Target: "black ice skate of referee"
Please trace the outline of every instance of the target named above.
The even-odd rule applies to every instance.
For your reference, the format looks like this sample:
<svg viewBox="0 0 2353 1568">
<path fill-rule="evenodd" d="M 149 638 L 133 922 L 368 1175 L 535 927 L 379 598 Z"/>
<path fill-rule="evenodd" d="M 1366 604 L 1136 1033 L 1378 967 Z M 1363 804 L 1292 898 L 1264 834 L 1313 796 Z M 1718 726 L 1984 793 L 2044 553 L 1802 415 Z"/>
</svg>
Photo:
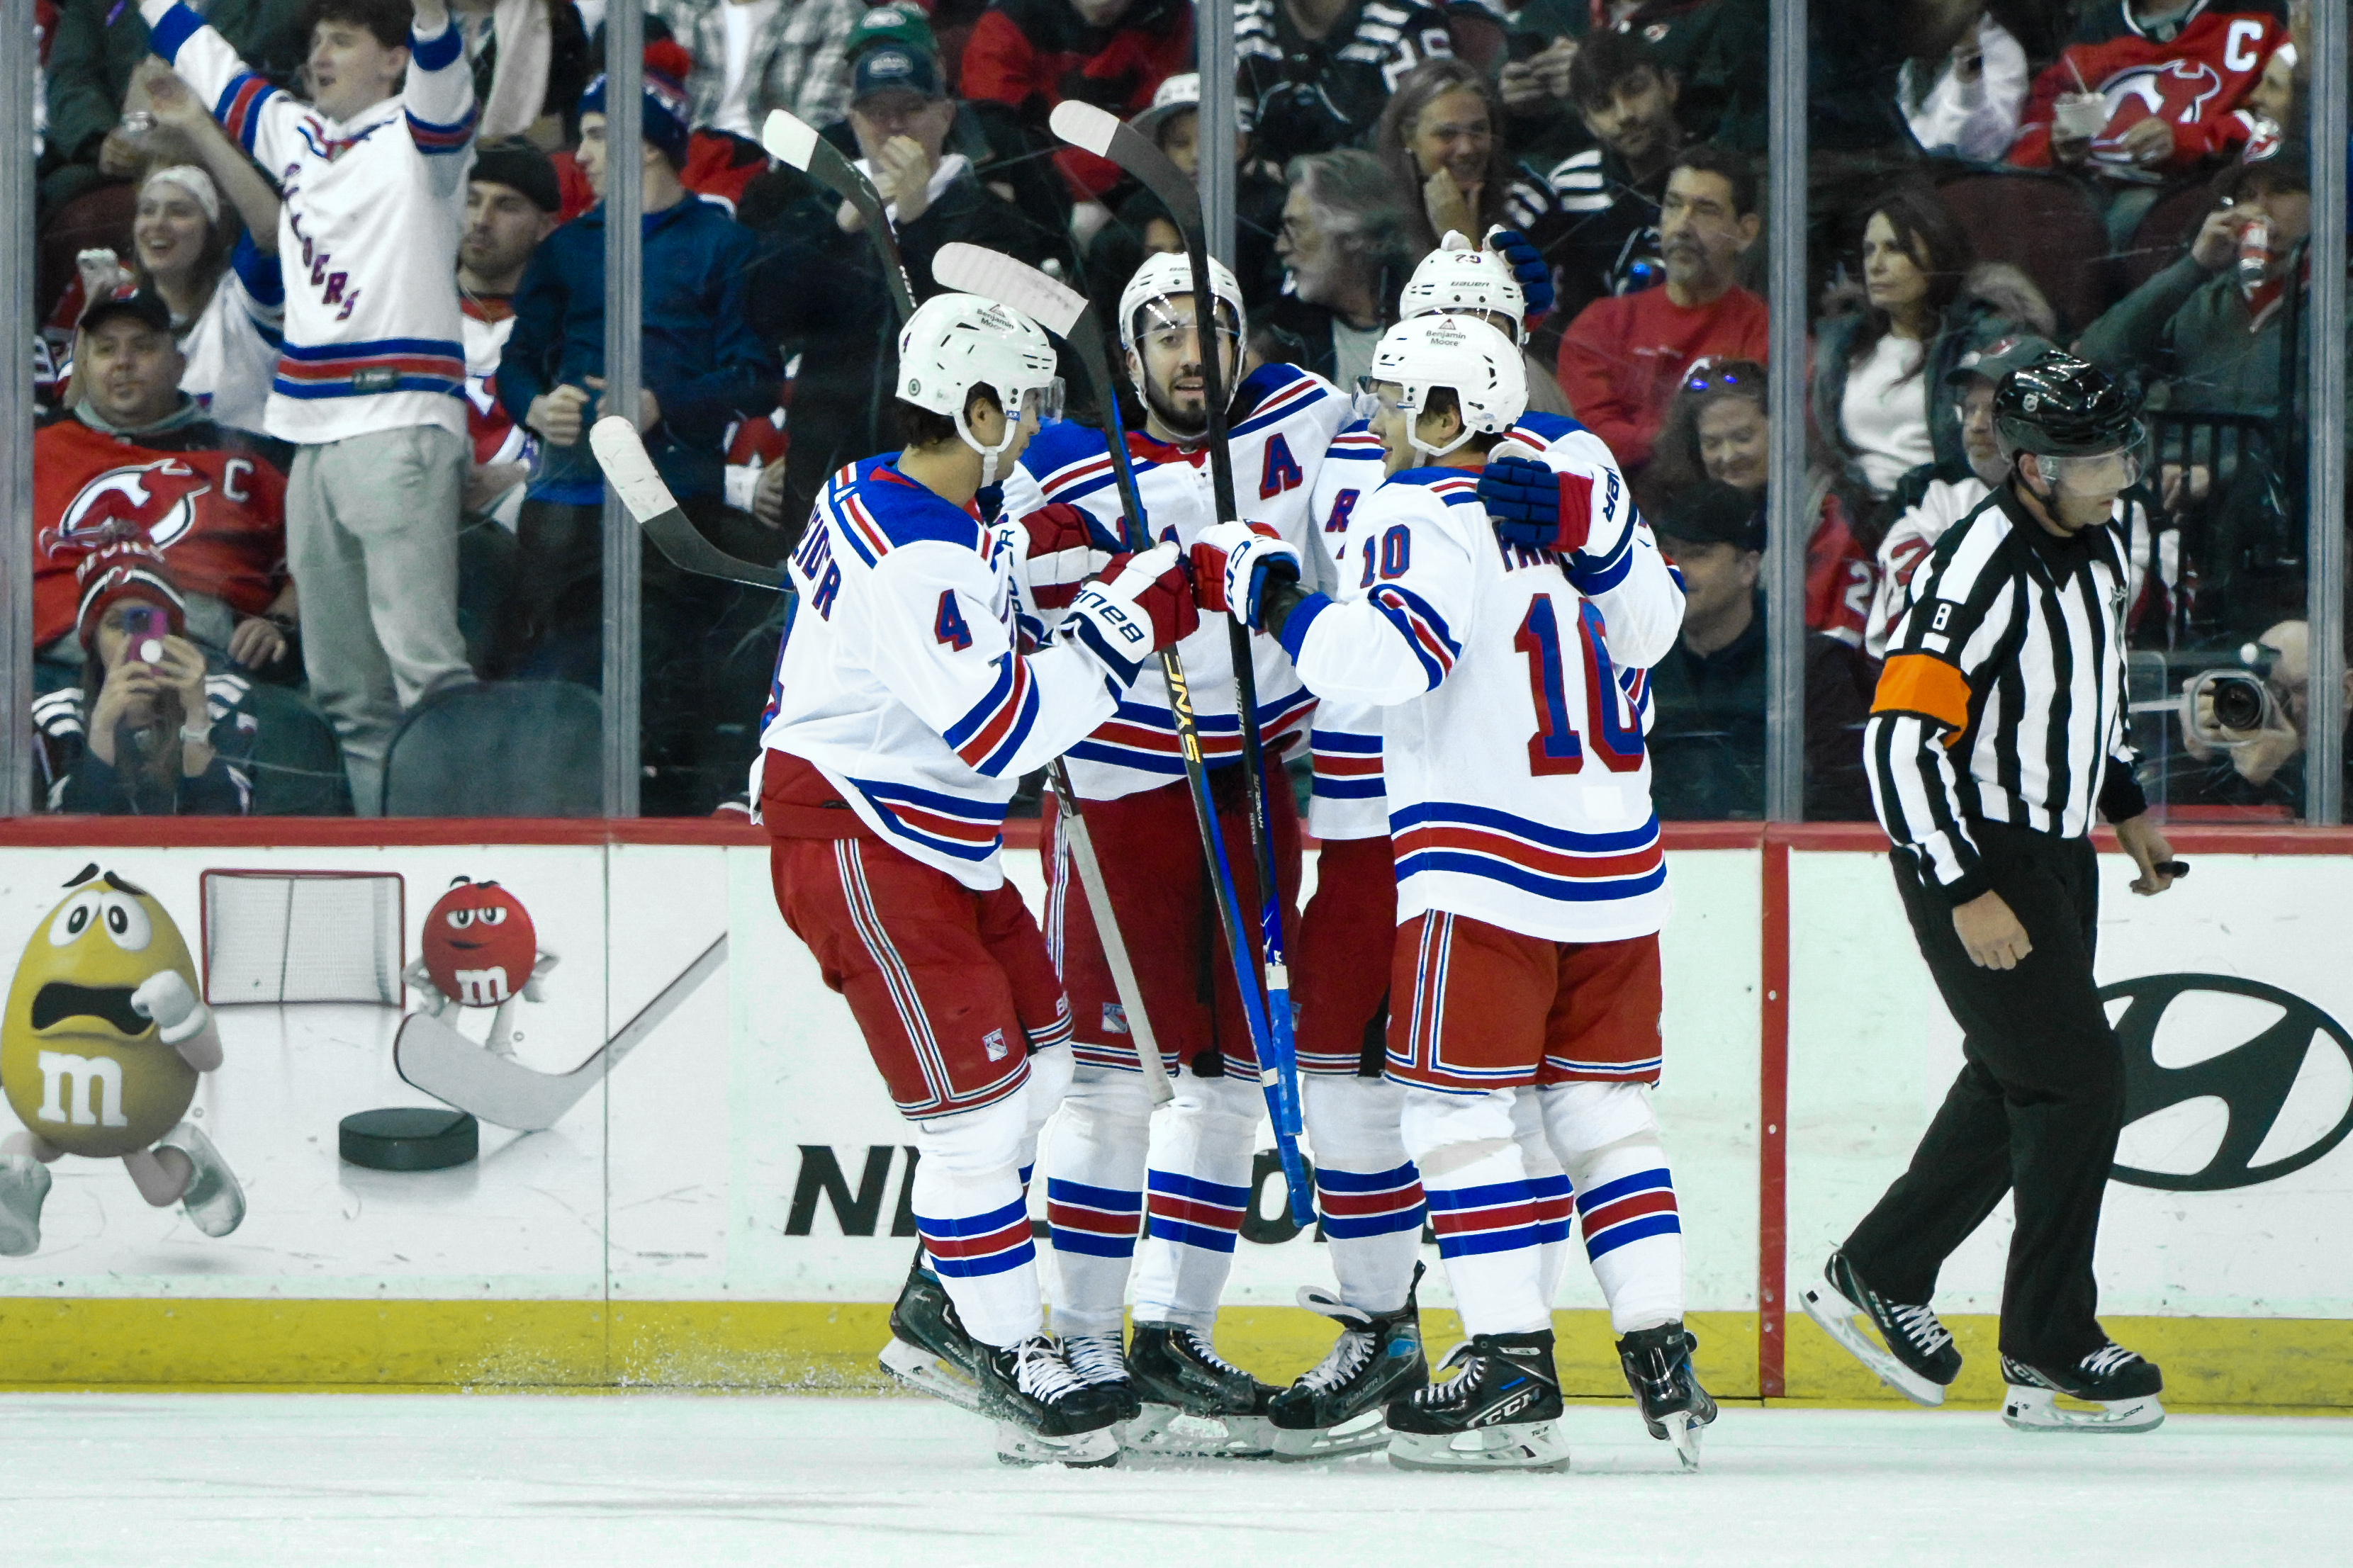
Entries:
<svg viewBox="0 0 2353 1568">
<path fill-rule="evenodd" d="M 1873 1322 L 1901 1366 L 1881 1373 L 1914 1398 L 1933 1404 L 1960 1368 L 1948 1337 L 1927 1307 L 1942 1264 L 2013 1188 L 2016 1221 L 2003 1291 L 2000 1342 L 2008 1381 L 2105 1401 L 2156 1394 L 2157 1369 L 2110 1344 L 2096 1318 L 2094 1243 L 2125 1106 L 2123 1062 L 2093 979 L 2098 888 L 2090 829 L 2105 816 L 2138 867 L 2136 893 L 2162 892 L 2180 868 L 2147 812 L 2125 735 L 2123 624 L 2131 572 L 2113 502 L 2138 477 L 2138 404 L 2092 366 L 2054 352 L 2005 376 L 1996 395 L 1997 426 L 2013 468 L 2006 482 L 1922 563 L 1875 697 L 1864 755 L 1905 910 L 1944 1002 L 1963 1029 L 1966 1062 L 1904 1173 L 1850 1236 L 1806 1304 L 1824 1325 L 1840 1295 Z"/>
</svg>

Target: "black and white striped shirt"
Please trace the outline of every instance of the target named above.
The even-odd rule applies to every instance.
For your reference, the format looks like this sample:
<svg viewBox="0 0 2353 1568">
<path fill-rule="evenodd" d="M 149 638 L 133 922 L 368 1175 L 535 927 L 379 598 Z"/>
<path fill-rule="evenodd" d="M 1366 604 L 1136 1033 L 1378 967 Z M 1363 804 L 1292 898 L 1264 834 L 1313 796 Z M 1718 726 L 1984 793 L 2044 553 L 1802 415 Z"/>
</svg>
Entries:
<svg viewBox="0 0 2353 1568">
<path fill-rule="evenodd" d="M 2096 810 L 2119 822 L 2146 809 L 2126 737 L 2124 617 L 2129 572 L 2125 541 L 2113 521 L 2063 540 L 2044 530 L 2005 485 L 1945 535 L 1914 576 L 1910 604 L 1894 628 L 1865 737 L 1865 755 L 1879 817 L 1893 841 L 1916 854 L 1929 877 L 1956 906 L 1987 891 L 1972 824 L 1988 820 L 2070 838 L 2088 834 Z"/>
</svg>

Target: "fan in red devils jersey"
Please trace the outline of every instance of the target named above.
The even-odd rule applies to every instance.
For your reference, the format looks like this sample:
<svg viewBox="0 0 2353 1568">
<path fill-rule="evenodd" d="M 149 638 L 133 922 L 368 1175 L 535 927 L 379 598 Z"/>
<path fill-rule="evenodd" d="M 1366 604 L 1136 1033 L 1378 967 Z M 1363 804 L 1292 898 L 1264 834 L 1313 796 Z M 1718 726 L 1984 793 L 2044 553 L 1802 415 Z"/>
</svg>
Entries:
<svg viewBox="0 0 2353 1568">
<path fill-rule="evenodd" d="M 1160 82 L 1193 61 L 1191 7 L 1178 0 L 999 0 L 981 15 L 962 57 L 957 89 L 967 100 L 1004 104 L 1041 129 L 1050 110 L 1068 99 L 1083 101 L 1125 118 L 1149 108 Z M 1054 160 L 1082 199 L 1101 198 L 1123 179 L 1117 165 L 1078 149 L 1064 148 Z"/>
<path fill-rule="evenodd" d="M 283 518 L 284 476 L 259 450 L 206 419 L 194 399 L 177 390 L 183 368 L 163 301 L 150 292 L 123 292 L 100 300 L 85 312 L 78 333 L 77 359 L 84 397 L 74 408 L 35 434 L 35 647 L 78 663 L 76 571 L 93 537 L 111 524 L 136 525 L 164 554 L 186 601 L 187 636 L 213 659 L 260 668 L 285 659 L 295 613 L 295 588 L 286 570 Z"/>
<path fill-rule="evenodd" d="M 2232 154 L 2255 133 L 2259 118 L 2249 103 L 2276 50 L 2291 46 L 2284 5 L 2274 0 L 2110 0 L 2085 19 L 2058 61 L 2037 79 L 2009 160 L 2021 166 L 2085 168 L 2129 179 L 2189 175 L 2215 156 Z"/>
</svg>

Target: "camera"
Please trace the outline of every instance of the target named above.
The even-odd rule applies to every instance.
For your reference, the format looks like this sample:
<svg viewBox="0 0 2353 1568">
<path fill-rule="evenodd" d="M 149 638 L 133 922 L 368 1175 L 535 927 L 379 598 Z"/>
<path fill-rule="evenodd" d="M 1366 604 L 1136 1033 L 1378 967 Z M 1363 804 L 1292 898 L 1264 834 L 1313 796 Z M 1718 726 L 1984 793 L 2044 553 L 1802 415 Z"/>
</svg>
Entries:
<svg viewBox="0 0 2353 1568">
<path fill-rule="evenodd" d="M 2244 733 L 2278 727 L 2284 715 L 2278 697 L 2268 679 L 2272 650 L 2252 644 L 2241 650 L 2242 668 L 2215 668 L 2200 673 L 2185 683 L 2180 705 L 2184 731 L 2195 743 L 2220 749 L 2244 743 L 2223 731 Z M 2200 719 L 2200 706 L 2207 708 L 2211 725 Z"/>
</svg>

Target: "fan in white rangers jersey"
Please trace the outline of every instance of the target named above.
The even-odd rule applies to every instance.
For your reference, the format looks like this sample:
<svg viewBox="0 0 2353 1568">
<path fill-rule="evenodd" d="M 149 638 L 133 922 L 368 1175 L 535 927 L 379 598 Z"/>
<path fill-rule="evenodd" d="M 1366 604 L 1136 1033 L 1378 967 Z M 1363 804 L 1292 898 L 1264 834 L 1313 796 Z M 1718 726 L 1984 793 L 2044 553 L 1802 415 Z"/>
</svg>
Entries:
<svg viewBox="0 0 2353 1568">
<path fill-rule="evenodd" d="M 1130 1446 L 1225 1454 L 1266 1453 L 1265 1405 L 1275 1391 L 1217 1357 L 1209 1338 L 1246 1205 L 1263 1101 L 1229 958 L 1222 953 L 1167 692 L 1157 669 L 1147 669 L 1107 723 L 1070 751 L 1068 760 L 1122 929 L 1152 934 L 1130 948 L 1155 1032 L 1177 1083 L 1175 1110 L 1155 1125 L 1125 1019 L 1058 833 L 1044 846 L 1050 892 L 1046 928 L 1073 1005 L 1078 1079 L 1043 1160 L 1054 1246 L 1054 1326 L 1071 1340 L 1073 1365 L 1152 1406 L 1129 1430 Z M 1155 256 L 1128 283 L 1118 309 L 1128 372 L 1147 406 L 1145 428 L 1128 437 L 1138 491 L 1153 536 L 1187 544 L 1217 521 L 1191 271 L 1183 256 Z M 1241 377 L 1228 414 L 1238 504 L 1297 543 L 1310 536 L 1307 509 L 1317 466 L 1349 406 L 1326 381 L 1279 363 Z M 1008 479 L 1005 512 L 1025 523 L 1035 552 L 1060 551 L 1071 580 L 1112 544 L 1121 510 L 1103 434 L 1065 423 L 1043 430 Z M 1256 909 L 1228 622 L 1209 616 L 1179 647 L 1242 906 Z M 1261 638 L 1253 647 L 1259 724 L 1271 742 L 1300 728 L 1314 702 L 1279 646 Z M 1300 856 L 1295 809 L 1282 773 L 1271 767 L 1266 794 L 1282 903 L 1294 900 Z M 1245 326 L 1240 291 L 1230 271 L 1212 263 L 1221 384 L 1233 387 Z M 1219 1436 L 1166 1446 L 1156 1441 L 1180 1412 L 1220 1424 Z M 1136 1272 L 1134 1343 L 1122 1352 L 1123 1304 L 1147 1212 Z M 1038 604 L 1050 608 L 1057 585 L 1037 583 Z"/>
<path fill-rule="evenodd" d="M 911 1196 L 923 1250 L 894 1312 L 885 1369 L 1000 1420 L 1000 1451 L 1017 1458 L 1103 1463 L 1117 1458 L 1108 1426 L 1130 1413 L 1121 1398 L 1078 1380 L 1044 1329 L 1026 1204 L 1027 1148 L 1068 1078 L 1069 1009 L 1037 925 L 1002 874 L 998 832 L 1018 780 L 1101 724 L 1149 656 L 1198 624 L 1176 547 L 1164 544 L 1079 594 L 1048 646 L 1025 654 L 1017 627 L 1018 530 L 990 530 L 973 510 L 974 498 L 1060 408 L 1054 354 L 1042 329 L 1003 307 L 953 292 L 927 300 L 902 331 L 897 408 L 906 449 L 854 463 L 831 477 L 789 567 L 797 597 L 780 652 L 757 785 L 779 909 L 849 1006 L 900 1110 L 914 1125 L 922 1155 Z"/>
<path fill-rule="evenodd" d="M 196 9 L 167 0 L 141 0 L 153 49 L 184 79 L 282 192 L 278 247 L 285 284 L 283 342 L 263 419 L 267 434 L 296 444 L 286 504 L 289 561 L 300 586 L 302 642 L 312 693 L 336 730 L 359 812 L 380 810 L 382 761 L 401 712 L 438 689 L 472 679 L 456 617 L 458 519 L 468 461 L 460 314 L 452 272 L 477 109 L 461 34 L 440 0 L 319 0 L 304 8 L 311 26 L 306 69 L 315 101 L 305 105 L 253 71 Z"/>
<path fill-rule="evenodd" d="M 1236 523 L 1214 530 L 1193 551 L 1199 592 L 1276 636 L 1319 692 L 1377 707 L 1398 893 L 1386 1072 L 1403 1087 L 1402 1152 L 1418 1165 L 1443 1262 L 1471 1340 L 1454 1376 L 1388 1405 L 1391 1459 L 1437 1468 L 1556 1468 L 1567 1459 L 1552 1424 L 1561 1410 L 1540 1252 L 1546 1228 L 1518 1133 L 1519 1101 L 1528 1100 L 1576 1189 L 1588 1252 L 1625 1333 L 1620 1351 L 1655 1368 L 1664 1398 L 1655 1415 L 1671 1432 L 1705 1422 L 1715 1409 L 1692 1375 L 1682 1313 L 1680 1222 L 1646 1092 L 1660 1070 L 1658 932 L 1670 910 L 1638 707 L 1618 679 L 1597 604 L 1576 584 L 1580 550 L 1615 554 L 1631 521 L 1626 502 L 1567 509 L 1542 547 L 1506 542 L 1481 506 L 1477 476 L 1525 407 L 1522 363 L 1512 341 L 1480 321 L 1430 315 L 1392 327 L 1377 350 L 1372 384 L 1388 479 L 1355 506 L 1350 531 L 1373 544 L 1337 597 L 1303 591 L 1290 545 Z"/>
<path fill-rule="evenodd" d="M 1315 892 L 1303 917 L 1295 965 L 1303 1107 L 1337 1297 L 1303 1289 L 1301 1301 L 1338 1320 L 1343 1329 L 1332 1352 L 1272 1405 L 1282 1452 L 1341 1452 L 1387 1442 L 1380 1406 L 1427 1377 L 1418 1356 L 1392 1351 L 1396 1340 L 1419 1338 L 1411 1291 L 1424 1213 L 1419 1173 L 1404 1154 L 1399 1122 L 1404 1088 L 1380 1078 L 1389 1001 L 1388 957 L 1395 940 L 1395 868 L 1380 763 L 1379 708 L 1324 695 L 1315 710 L 1311 827 L 1321 843 Z M 1500 489 L 1496 529 L 1538 545 L 1552 542 L 1562 506 L 1588 520 L 1584 545 L 1566 559 L 1569 578 L 1602 609 L 1620 683 L 1648 725 L 1647 665 L 1672 646 L 1681 616 L 1682 589 L 1637 513 L 1606 447 L 1570 419 L 1524 412 L 1479 474 L 1482 498 Z M 1468 315 L 1516 338 L 1525 331 L 1522 290 L 1504 256 L 1451 234 L 1417 269 L 1402 296 L 1405 316 Z M 1386 450 L 1368 423 L 1358 422 L 1337 437 L 1322 468 L 1313 509 L 1340 582 L 1362 587 L 1379 540 L 1353 525 L 1358 502 L 1387 478 Z M 1539 1228 L 1543 1299 L 1552 1300 L 1569 1250 L 1570 1187 L 1529 1096 L 1516 1101 L 1517 1129 Z"/>
</svg>

